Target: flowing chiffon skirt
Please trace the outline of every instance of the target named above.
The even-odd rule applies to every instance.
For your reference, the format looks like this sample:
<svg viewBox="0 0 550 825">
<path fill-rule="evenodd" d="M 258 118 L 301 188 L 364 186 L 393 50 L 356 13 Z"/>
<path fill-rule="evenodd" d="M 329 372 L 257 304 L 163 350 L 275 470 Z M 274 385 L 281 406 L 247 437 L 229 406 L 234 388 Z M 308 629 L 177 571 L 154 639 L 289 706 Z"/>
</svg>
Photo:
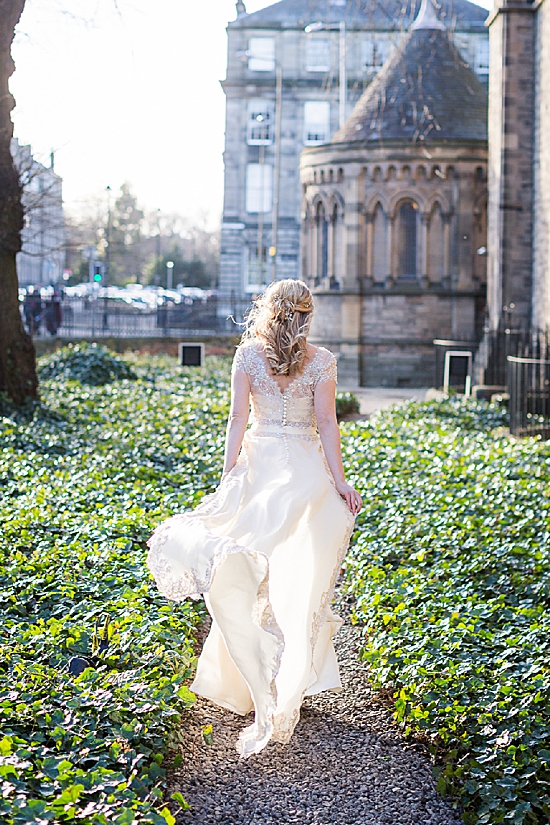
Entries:
<svg viewBox="0 0 550 825">
<path fill-rule="evenodd" d="M 196 510 L 177 515 L 160 524 L 150 540 L 148 563 L 162 594 L 177 601 L 203 593 L 213 622 L 200 658 L 191 690 L 241 715 L 255 710 L 255 722 L 241 732 L 237 748 L 243 758 L 262 750 L 269 740 L 288 742 L 297 723 L 303 696 L 342 687 L 332 638 L 342 622 L 330 609 L 336 579 L 350 539 L 354 518 L 335 488 L 315 429 L 282 435 L 279 427 L 257 426 L 246 433 L 239 461 L 213 495 L 207 497 Z"/>
</svg>

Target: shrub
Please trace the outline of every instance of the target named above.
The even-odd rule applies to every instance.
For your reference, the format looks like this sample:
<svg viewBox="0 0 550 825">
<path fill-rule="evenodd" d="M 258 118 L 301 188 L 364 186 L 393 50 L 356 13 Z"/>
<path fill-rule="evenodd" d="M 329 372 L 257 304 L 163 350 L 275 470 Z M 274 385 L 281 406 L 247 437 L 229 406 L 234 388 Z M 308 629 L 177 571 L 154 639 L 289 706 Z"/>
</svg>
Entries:
<svg viewBox="0 0 550 825">
<path fill-rule="evenodd" d="M 39 375 L 42 380 L 58 378 L 78 381 L 83 384 L 94 386 L 101 386 L 122 379 L 136 379 L 135 373 L 121 358 L 101 345 L 84 343 L 75 345 L 71 344 L 58 350 L 52 354 L 41 359 L 39 365 Z"/>
<path fill-rule="evenodd" d="M 160 596 L 145 566 L 145 540 L 159 520 L 198 503 L 217 484 L 221 468 L 224 421 L 227 413 L 228 367 L 212 359 L 200 377 L 178 367 L 173 359 L 139 359 L 140 369 L 146 375 L 148 362 L 154 364 L 155 382 L 141 380 L 91 387 L 59 379 L 42 382 L 42 402 L 21 415 L 0 419 L 0 772 L 3 794 L 0 803 L 1 825 L 75 821 L 90 825 L 137 823 L 164 825 L 174 819 L 162 802 L 163 760 L 167 747 L 179 747 L 178 722 L 194 699 L 186 686 L 194 668 L 193 629 L 204 613 L 201 603 L 171 604 Z"/>
<path fill-rule="evenodd" d="M 394 687 L 395 715 L 408 732 L 421 731 L 444 761 L 438 784 L 440 792 L 461 795 L 466 823 L 548 823 L 550 814 L 550 444 L 531 439 L 516 441 L 503 432 L 505 413 L 495 405 L 454 399 L 426 404 L 412 404 L 385 412 L 366 424 L 344 426 L 346 449 L 355 472 L 349 479 L 361 489 L 365 502 L 348 562 L 348 583 L 357 600 L 356 619 L 364 628 L 363 656 L 369 663 L 375 685 Z"/>
<path fill-rule="evenodd" d="M 346 416 L 357 414 L 360 412 L 360 405 L 356 396 L 350 392 L 340 392 L 336 394 L 336 411 L 338 419 L 342 419 Z"/>
</svg>

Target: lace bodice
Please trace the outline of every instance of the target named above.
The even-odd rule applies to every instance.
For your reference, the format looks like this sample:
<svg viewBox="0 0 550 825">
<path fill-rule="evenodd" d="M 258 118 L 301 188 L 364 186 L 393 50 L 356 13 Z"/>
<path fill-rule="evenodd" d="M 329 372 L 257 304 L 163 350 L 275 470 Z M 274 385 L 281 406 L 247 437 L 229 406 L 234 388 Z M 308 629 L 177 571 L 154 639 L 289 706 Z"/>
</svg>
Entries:
<svg viewBox="0 0 550 825">
<path fill-rule="evenodd" d="M 243 371 L 248 375 L 251 387 L 253 423 L 257 425 L 273 425 L 284 428 L 311 428 L 316 426 L 314 407 L 314 390 L 322 381 L 337 380 L 336 356 L 320 346 L 312 359 L 296 377 L 282 390 L 269 371 L 269 366 L 259 343 L 252 341 L 243 344 L 237 350 L 233 364 L 233 371 Z"/>
</svg>

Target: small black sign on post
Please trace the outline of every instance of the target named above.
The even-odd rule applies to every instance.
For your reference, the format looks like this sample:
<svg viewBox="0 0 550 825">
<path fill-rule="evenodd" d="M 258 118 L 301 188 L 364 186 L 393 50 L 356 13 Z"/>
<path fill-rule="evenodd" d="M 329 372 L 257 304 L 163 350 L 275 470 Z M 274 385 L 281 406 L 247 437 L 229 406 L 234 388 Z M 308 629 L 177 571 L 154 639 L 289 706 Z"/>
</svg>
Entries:
<svg viewBox="0 0 550 825">
<path fill-rule="evenodd" d="M 179 363 L 181 366 L 194 367 L 202 367 L 204 363 L 205 347 L 204 343 L 179 343 Z"/>
</svg>

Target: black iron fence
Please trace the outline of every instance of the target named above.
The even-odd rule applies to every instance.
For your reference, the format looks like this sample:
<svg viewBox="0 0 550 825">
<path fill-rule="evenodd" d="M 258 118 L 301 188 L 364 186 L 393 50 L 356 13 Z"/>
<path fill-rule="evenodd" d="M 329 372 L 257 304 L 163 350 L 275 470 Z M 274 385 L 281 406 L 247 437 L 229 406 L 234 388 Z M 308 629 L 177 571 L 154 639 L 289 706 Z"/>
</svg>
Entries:
<svg viewBox="0 0 550 825">
<path fill-rule="evenodd" d="M 550 360 L 538 358 L 531 358 L 508 356 L 507 363 L 508 367 L 507 380 L 509 396 L 510 430 L 512 434 L 519 436 L 541 435 L 545 439 L 550 438 Z"/>
<path fill-rule="evenodd" d="M 487 364 L 485 368 L 483 383 L 487 385 L 507 387 L 508 383 L 508 361 L 509 357 L 520 358 L 532 358 L 545 360 L 548 356 L 549 350 L 549 335 L 548 330 L 527 329 L 507 327 L 495 330 L 489 330 L 485 333 L 487 350 Z"/>
<path fill-rule="evenodd" d="M 470 381 L 468 371 L 472 365 L 470 353 L 473 357 L 472 381 L 481 385 L 482 392 L 505 392 L 509 397 L 510 431 L 517 436 L 539 435 L 546 439 L 550 438 L 550 335 L 548 330 L 519 328 L 511 326 L 509 317 L 505 317 L 499 329 L 486 331 L 481 342 L 435 339 L 436 386 L 448 390 L 457 389 L 467 393 Z"/>
<path fill-rule="evenodd" d="M 65 297 L 55 301 L 51 299 L 22 306 L 23 319 L 28 330 L 34 337 L 55 337 L 67 339 L 113 337 L 125 338 L 146 337 L 162 337 L 239 335 L 241 330 L 237 323 L 241 321 L 249 306 L 248 302 L 231 300 L 222 302 L 218 296 L 195 300 L 183 300 L 179 303 L 168 302 L 155 306 L 141 306 L 135 301 L 127 303 L 109 298 L 84 296 L 80 297 Z"/>
</svg>

